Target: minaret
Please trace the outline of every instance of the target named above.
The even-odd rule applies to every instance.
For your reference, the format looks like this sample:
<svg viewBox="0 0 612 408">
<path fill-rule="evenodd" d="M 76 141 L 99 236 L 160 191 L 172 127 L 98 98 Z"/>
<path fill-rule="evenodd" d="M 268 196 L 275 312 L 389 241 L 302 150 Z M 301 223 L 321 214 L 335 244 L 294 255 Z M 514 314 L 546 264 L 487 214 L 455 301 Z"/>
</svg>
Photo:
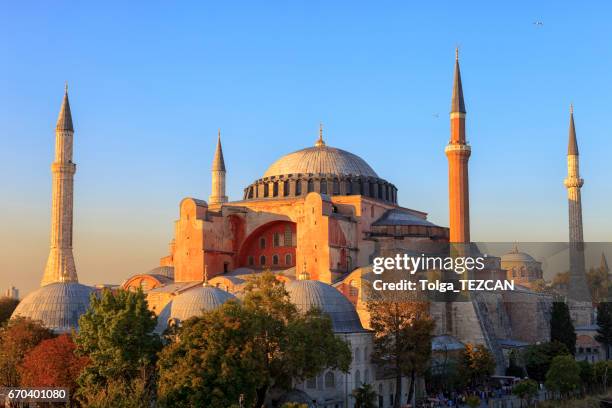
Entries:
<svg viewBox="0 0 612 408">
<path fill-rule="evenodd" d="M 581 199 L 581 188 L 585 181 L 580 177 L 579 166 L 579 153 L 574 122 L 573 111 L 573 106 L 570 106 L 570 116 L 567 160 L 568 174 L 564 182 L 568 192 L 569 226 L 570 262 L 570 270 L 569 293 L 570 298 L 574 300 L 587 302 L 590 301 L 590 296 L 586 281 L 583 229 Z"/>
<path fill-rule="evenodd" d="M 73 237 L 73 188 L 76 166 L 73 162 L 73 138 L 74 132 L 68 96 L 68 89 L 66 84 L 65 93 L 56 126 L 55 153 L 55 159 L 51 167 L 52 175 L 52 197 L 51 222 L 50 251 L 41 286 L 57 282 L 78 282 L 72 249 Z"/>
<path fill-rule="evenodd" d="M 451 127 L 451 136 L 450 141 L 445 150 L 449 165 L 449 209 L 450 243 L 470 243 L 470 223 L 468 169 L 468 161 L 471 154 L 471 149 L 466 140 L 465 127 L 466 110 L 464 102 L 458 56 L 458 49 L 456 49 L 456 56 L 454 78 L 450 117 Z"/>
<path fill-rule="evenodd" d="M 209 205 L 213 206 L 216 205 L 220 205 L 227 202 L 228 198 L 225 194 L 225 185 L 226 171 L 222 149 L 220 135 L 220 131 L 219 129 L 217 143 L 211 171 L 212 175 L 212 192 L 209 199 Z"/>
<path fill-rule="evenodd" d="M 567 160 L 568 172 L 568 177 L 563 181 L 568 191 L 569 215 L 569 239 L 570 243 L 583 243 L 583 230 L 581 200 L 581 192 L 580 190 L 584 183 L 584 179 L 580 178 L 579 169 L 579 153 L 576 136 L 573 113 L 573 106 L 570 106 L 570 112 L 569 135 Z"/>
</svg>

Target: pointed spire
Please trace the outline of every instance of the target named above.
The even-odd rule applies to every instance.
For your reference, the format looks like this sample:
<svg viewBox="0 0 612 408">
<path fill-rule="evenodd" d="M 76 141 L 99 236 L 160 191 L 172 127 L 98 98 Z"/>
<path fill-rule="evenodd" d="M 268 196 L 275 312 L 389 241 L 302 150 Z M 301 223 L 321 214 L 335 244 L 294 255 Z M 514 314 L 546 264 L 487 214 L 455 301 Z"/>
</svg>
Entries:
<svg viewBox="0 0 612 408">
<path fill-rule="evenodd" d="M 451 107 L 451 113 L 466 113 L 463 95 L 461 77 L 459 63 L 459 50 L 460 49 L 456 48 L 456 57 L 453 89 Z"/>
<path fill-rule="evenodd" d="M 607 260 L 604 253 L 602 252 L 600 264 L 600 270 L 605 273 L 611 272 L 608 266 Z"/>
<path fill-rule="evenodd" d="M 570 117 L 569 132 L 568 151 L 568 155 L 579 155 L 575 127 L 574 123 L 573 110 L 573 103 L 570 106 Z"/>
<path fill-rule="evenodd" d="M 58 118 L 56 126 L 56 130 L 61 131 L 70 131 L 74 132 L 73 124 L 72 120 L 71 113 L 68 96 L 68 84 L 66 80 L 65 87 L 65 92 L 62 104 Z"/>
<path fill-rule="evenodd" d="M 221 171 L 225 172 L 226 170 L 224 160 L 221 143 L 220 128 L 218 131 L 218 137 L 215 154 L 214 156 L 212 168 L 213 171 Z"/>
<path fill-rule="evenodd" d="M 319 132 L 319 137 L 316 143 L 315 142 L 315 147 L 324 147 L 326 144 L 324 140 L 323 139 L 323 125 L 324 124 L 320 123 Z"/>
</svg>

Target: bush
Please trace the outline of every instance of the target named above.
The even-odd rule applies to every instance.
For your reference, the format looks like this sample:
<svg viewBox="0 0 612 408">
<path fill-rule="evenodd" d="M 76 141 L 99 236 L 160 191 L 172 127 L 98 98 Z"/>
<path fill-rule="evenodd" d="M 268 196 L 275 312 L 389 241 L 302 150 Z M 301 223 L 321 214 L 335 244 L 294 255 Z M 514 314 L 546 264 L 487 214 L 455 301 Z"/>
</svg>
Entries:
<svg viewBox="0 0 612 408">
<path fill-rule="evenodd" d="M 581 383 L 580 372 L 578 364 L 570 354 L 565 356 L 558 356 L 553 359 L 549 370 L 546 375 L 546 387 L 550 390 L 560 392 L 562 395 L 566 396 L 576 391 L 579 387 Z"/>
</svg>

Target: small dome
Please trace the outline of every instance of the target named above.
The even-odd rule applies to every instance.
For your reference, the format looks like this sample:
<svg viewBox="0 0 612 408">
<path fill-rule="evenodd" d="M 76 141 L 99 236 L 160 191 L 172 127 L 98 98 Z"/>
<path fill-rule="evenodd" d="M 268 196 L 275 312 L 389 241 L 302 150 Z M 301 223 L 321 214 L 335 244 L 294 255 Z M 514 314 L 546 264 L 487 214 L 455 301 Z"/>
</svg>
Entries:
<svg viewBox="0 0 612 408">
<path fill-rule="evenodd" d="M 335 288 L 325 283 L 314 280 L 297 280 L 286 283 L 286 289 L 290 296 L 291 300 L 297 307 L 300 312 L 305 313 L 314 308 L 317 308 L 330 317 L 334 332 L 339 333 L 351 333 L 364 331 L 359 318 L 354 307 L 350 301 Z"/>
<path fill-rule="evenodd" d="M 363 159 L 356 155 L 340 149 L 318 144 L 317 146 L 303 149 L 286 155 L 282 157 L 275 162 L 268 168 L 263 177 L 267 177 L 294 174 L 321 174 L 350 175 L 372 177 L 379 178 L 376 173 Z"/>
<path fill-rule="evenodd" d="M 516 262 L 527 263 L 538 262 L 528 254 L 523 252 L 519 252 L 517 247 L 511 251 L 501 257 L 501 262 Z"/>
<path fill-rule="evenodd" d="M 43 325 L 57 333 L 69 332 L 73 329 L 78 330 L 78 321 L 81 315 L 85 313 L 89 306 L 90 294 L 95 291 L 90 287 L 77 283 L 60 282 L 46 285 L 29 294 L 19 303 L 12 316 L 13 318 L 19 316 L 41 321 Z"/>
<path fill-rule="evenodd" d="M 235 296 L 225 291 L 215 287 L 207 285 L 201 285 L 188 290 L 173 298 L 171 302 L 171 307 L 170 318 L 183 321 L 200 314 L 204 311 L 210 311 L 215 309 L 231 299 L 235 299 Z"/>
<path fill-rule="evenodd" d="M 163 276 L 174 279 L 174 267 L 170 266 L 159 266 L 149 271 L 147 274 L 152 275 L 158 275 Z"/>
</svg>

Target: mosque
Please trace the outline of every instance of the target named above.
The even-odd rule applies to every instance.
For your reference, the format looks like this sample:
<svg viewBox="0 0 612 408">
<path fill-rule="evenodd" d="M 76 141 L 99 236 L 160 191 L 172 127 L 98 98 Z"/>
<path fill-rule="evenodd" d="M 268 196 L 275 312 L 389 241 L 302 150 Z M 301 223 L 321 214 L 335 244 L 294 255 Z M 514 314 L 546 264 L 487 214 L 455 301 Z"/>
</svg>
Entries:
<svg viewBox="0 0 612 408">
<path fill-rule="evenodd" d="M 394 396 L 394 380 L 370 362 L 373 345 L 366 305 L 373 257 L 399 254 L 437 254 L 441 245 L 470 243 L 470 225 L 468 164 L 471 153 L 465 130 L 466 114 L 458 55 L 455 61 L 450 119 L 451 135 L 445 150 L 449 165 L 449 228 L 428 221 L 426 212 L 398 205 L 398 188 L 380 175 L 360 156 L 326 144 L 322 127 L 313 145 L 282 156 L 245 188 L 240 200 L 230 202 L 225 190 L 227 170 L 219 133 L 212 165 L 212 193 L 208 201 L 188 197 L 181 201 L 168 254 L 160 258 L 159 266 L 147 273 L 132 275 L 120 287 L 129 290 L 143 288 L 151 308 L 158 316 L 158 331 L 241 296 L 248 277 L 269 269 L 284 282 L 292 300 L 302 312 L 316 306 L 329 315 L 335 332 L 347 340 L 352 348 L 353 360 L 349 373 L 328 371 L 295 386 L 290 398 L 327 407 L 352 406 L 351 391 L 363 383 L 370 383 L 379 394 L 379 406 L 389 406 Z M 465 301 L 432 301 L 430 311 L 436 322 L 436 337 L 433 344 L 434 353 L 461 349 L 466 342 L 486 345 L 496 357 L 499 374 L 507 367 L 507 355 L 514 348 L 549 340 L 550 296 L 530 290 L 529 282 L 541 278 L 541 266 L 532 258 L 516 251 L 501 258 L 489 258 L 485 274 L 494 279 L 518 278 L 519 289 L 510 293 L 480 293 Z M 72 162 L 73 123 L 66 89 L 56 128 L 56 153 L 52 167 L 53 195 L 50 254 L 40 288 L 25 297 L 13 314 L 38 319 L 59 333 L 78 328 L 78 318 L 87 309 L 92 288 L 79 284 L 72 254 L 73 179 L 77 166 Z M 571 114 L 568 191 L 579 200 L 577 149 Z M 574 205 L 570 212 L 571 231 L 576 232 L 580 206 Z M 279 395 L 278 401 L 290 397 Z M 402 391 L 407 392 L 407 379 Z"/>
</svg>

